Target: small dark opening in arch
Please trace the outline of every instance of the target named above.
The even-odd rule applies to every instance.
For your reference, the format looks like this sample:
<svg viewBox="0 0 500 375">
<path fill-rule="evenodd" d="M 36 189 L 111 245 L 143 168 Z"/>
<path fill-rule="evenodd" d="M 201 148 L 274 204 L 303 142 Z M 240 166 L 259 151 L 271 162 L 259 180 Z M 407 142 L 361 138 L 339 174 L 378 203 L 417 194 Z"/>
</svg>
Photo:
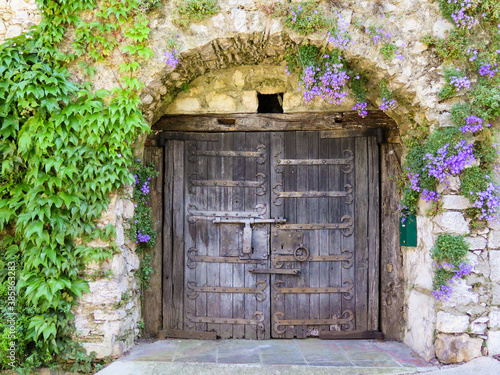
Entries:
<svg viewBox="0 0 500 375">
<path fill-rule="evenodd" d="M 262 94 L 258 93 L 258 113 L 283 113 L 283 93 L 273 94 Z"/>
</svg>

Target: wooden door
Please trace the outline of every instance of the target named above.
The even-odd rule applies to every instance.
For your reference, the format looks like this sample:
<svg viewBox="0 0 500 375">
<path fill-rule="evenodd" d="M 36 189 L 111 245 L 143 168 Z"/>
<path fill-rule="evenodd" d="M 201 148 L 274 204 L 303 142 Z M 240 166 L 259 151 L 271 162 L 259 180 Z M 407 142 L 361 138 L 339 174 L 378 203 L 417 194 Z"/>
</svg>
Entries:
<svg viewBox="0 0 500 375">
<path fill-rule="evenodd" d="M 240 338 L 255 339 L 317 336 L 320 331 L 357 331 L 378 330 L 378 235 L 379 231 L 378 190 L 378 147 L 373 137 L 330 138 L 329 132 L 228 132 L 224 133 L 195 133 L 184 140 L 169 141 L 165 147 L 173 147 L 173 172 L 169 177 L 173 182 L 172 223 L 183 228 L 174 229 L 174 254 L 182 251 L 184 258 L 177 257 L 177 266 L 185 268 L 183 289 L 182 302 L 174 301 L 181 313 L 175 328 L 198 332 L 212 331 L 222 338 Z M 183 233 L 183 239 L 175 241 L 176 233 Z"/>
</svg>

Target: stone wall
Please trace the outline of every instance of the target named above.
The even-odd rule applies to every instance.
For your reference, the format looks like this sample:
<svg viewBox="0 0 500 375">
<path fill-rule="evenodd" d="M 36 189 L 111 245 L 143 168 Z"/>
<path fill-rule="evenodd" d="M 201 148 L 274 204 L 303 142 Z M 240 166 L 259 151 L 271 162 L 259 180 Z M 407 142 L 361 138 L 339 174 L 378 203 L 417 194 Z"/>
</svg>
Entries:
<svg viewBox="0 0 500 375">
<path fill-rule="evenodd" d="M 36 4 L 36 0 L 0 0 L 0 44 L 4 42 L 5 39 L 17 36 L 24 32 L 28 31 L 30 27 L 39 23 L 40 21 L 40 15 Z"/>
<path fill-rule="evenodd" d="M 90 264 L 86 271 L 86 277 L 89 281 L 90 293 L 85 294 L 79 301 L 74 311 L 77 338 L 89 352 L 95 351 L 99 359 L 108 356 L 117 357 L 121 355 L 133 345 L 135 339 L 139 333 L 139 322 L 141 318 L 140 291 L 133 273 L 139 268 L 139 258 L 135 252 L 135 243 L 126 239 L 124 227 L 125 221 L 133 216 L 134 208 L 133 204 L 128 198 L 114 194 L 108 209 L 103 215 L 98 225 L 100 227 L 111 223 L 116 227 L 116 244 L 118 251 L 110 260 L 101 264 Z M 100 241 L 93 241 L 87 245 L 94 247 L 107 247 L 111 245 Z"/>
<path fill-rule="evenodd" d="M 166 113 L 192 113 L 257 112 L 257 93 L 284 93 L 284 112 L 321 111 L 342 111 L 351 106 L 337 107 L 319 102 L 305 104 L 297 90 L 297 77 L 284 74 L 284 56 L 287 50 L 306 40 L 317 45 L 324 43 L 324 34 L 313 34 L 307 38 L 285 29 L 280 19 L 269 18 L 258 10 L 255 0 L 221 0 L 221 12 L 203 23 L 191 25 L 187 31 L 177 31 L 173 25 L 173 2 L 169 1 L 149 15 L 151 31 L 149 46 L 155 54 L 154 58 L 142 63 L 136 75 L 147 85 L 141 95 L 144 115 L 151 125 Z M 443 212 L 433 218 L 426 217 L 424 202 L 418 220 L 419 245 L 414 248 L 403 248 L 405 277 L 405 312 L 404 341 L 428 361 L 436 356 L 444 363 L 466 361 L 479 355 L 500 353 L 500 225 L 474 229 L 463 215 L 468 202 L 459 195 L 460 181 L 453 180 L 448 190 L 443 190 Z M 436 0 L 405 0 L 359 1 L 323 1 L 324 10 L 331 12 L 329 4 L 335 3 L 348 23 L 354 44 L 345 54 L 351 65 L 368 73 L 368 100 L 376 107 L 380 102 L 377 86 L 384 78 L 398 100 L 399 106 L 388 114 L 396 120 L 403 136 L 413 127 L 429 126 L 433 129 L 451 124 L 449 102 L 441 102 L 436 95 L 444 83 L 442 61 L 419 40 L 427 34 L 443 37 L 453 26 L 442 18 Z M 103 270 L 112 269 L 113 276 L 90 282 L 92 292 L 84 297 L 75 311 L 77 328 L 88 349 L 98 351 L 100 356 L 118 355 L 130 346 L 138 331 L 139 307 L 138 289 L 132 273 L 139 265 L 132 244 L 126 242 L 123 235 L 123 219 L 131 216 L 130 203 L 116 196 L 103 219 L 117 225 L 117 242 L 120 252 L 108 263 L 100 266 Z M 471 246 L 469 258 L 475 265 L 473 274 L 456 285 L 450 302 L 437 302 L 431 295 L 434 264 L 429 254 L 438 233 L 465 234 Z M 0 1 L 0 39 L 20 33 L 40 20 L 33 7 L 34 1 Z M 370 42 L 370 37 L 354 24 L 382 26 L 393 35 L 391 40 L 400 50 L 404 60 L 384 60 L 379 51 L 379 46 Z M 96 87 L 110 89 L 119 85 L 115 72 L 121 60 L 111 61 L 95 64 L 98 70 L 93 80 Z M 178 40 L 181 62 L 175 69 L 166 65 L 164 59 L 168 37 Z M 71 70 L 76 81 L 83 78 L 76 61 Z M 98 265 L 91 265 L 89 272 L 96 269 Z"/>
</svg>

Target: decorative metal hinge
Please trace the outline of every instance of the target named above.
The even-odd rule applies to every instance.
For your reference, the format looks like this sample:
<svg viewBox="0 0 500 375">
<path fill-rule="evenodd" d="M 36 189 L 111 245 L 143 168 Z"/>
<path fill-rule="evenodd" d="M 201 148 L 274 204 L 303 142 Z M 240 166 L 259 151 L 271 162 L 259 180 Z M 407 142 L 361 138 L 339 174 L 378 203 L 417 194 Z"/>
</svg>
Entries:
<svg viewBox="0 0 500 375">
<path fill-rule="evenodd" d="M 313 198 L 336 197 L 346 197 L 346 204 L 351 204 L 353 201 L 352 189 L 352 185 L 348 184 L 344 186 L 346 192 L 338 191 L 319 191 L 297 192 L 282 192 L 278 191 L 278 187 L 283 186 L 283 183 L 276 183 L 273 188 L 273 191 L 275 195 L 273 198 L 273 204 L 280 207 L 283 203 L 283 198 Z"/>
<path fill-rule="evenodd" d="M 191 162 L 196 162 L 200 156 L 211 157 L 236 157 L 253 158 L 257 158 L 256 162 L 259 164 L 264 164 L 266 161 L 266 145 L 261 144 L 256 147 L 257 151 L 201 151 L 197 149 L 196 144 L 191 144 L 189 147 L 189 154 L 188 160 Z"/>
<path fill-rule="evenodd" d="M 353 225 L 354 223 L 352 217 L 348 215 L 344 215 L 341 219 L 341 223 L 323 223 L 301 224 L 295 224 L 275 225 L 274 236 L 277 236 L 280 230 L 341 230 L 342 235 L 346 237 L 350 236 L 353 232 Z"/>
<path fill-rule="evenodd" d="M 333 293 L 341 293 L 344 299 L 350 300 L 353 296 L 353 284 L 352 280 L 347 280 L 343 282 L 344 287 L 303 287 L 294 288 L 280 287 L 279 285 L 285 284 L 285 282 L 281 280 L 276 280 L 273 286 L 274 291 L 273 296 L 274 300 L 278 302 L 280 294 L 310 294 Z"/>
<path fill-rule="evenodd" d="M 237 187 L 252 188 L 256 188 L 257 190 L 256 194 L 260 196 L 265 195 L 267 189 L 265 185 L 266 180 L 266 176 L 262 173 L 256 173 L 256 181 L 245 181 L 223 180 L 205 180 L 197 179 L 200 173 L 194 172 L 189 176 L 189 181 L 191 185 L 189 189 L 189 193 L 194 193 L 193 186 L 210 187 Z"/>
<path fill-rule="evenodd" d="M 261 302 L 266 299 L 266 295 L 264 292 L 267 287 L 267 282 L 264 280 L 260 280 L 256 282 L 256 288 L 234 287 L 222 287 L 204 286 L 198 287 L 196 281 L 188 281 L 187 285 L 189 290 L 187 293 L 187 297 L 191 299 L 196 299 L 199 295 L 199 293 L 234 293 L 251 294 L 255 294 L 257 300 Z"/>
<path fill-rule="evenodd" d="M 277 312 L 273 315 L 273 319 L 274 323 L 273 328 L 274 332 L 281 334 L 285 332 L 288 326 L 299 326 L 304 325 L 308 326 L 313 325 L 340 325 L 341 329 L 345 331 L 354 330 L 354 325 L 353 321 L 354 315 L 352 311 L 347 309 L 342 312 L 341 318 L 337 318 L 335 315 L 330 319 L 279 319 L 284 317 L 284 312 Z"/>
<path fill-rule="evenodd" d="M 257 311 L 253 314 L 252 319 L 223 318 L 217 317 L 199 317 L 194 315 L 190 313 L 186 313 L 186 327 L 193 328 L 195 323 L 220 324 L 243 325 L 257 325 L 258 329 L 264 330 L 265 328 L 263 323 L 264 319 L 264 315 L 262 311 Z"/>
<path fill-rule="evenodd" d="M 348 173 L 352 172 L 354 167 L 353 164 L 354 156 L 352 150 L 347 149 L 342 152 L 344 152 L 345 158 L 335 159 L 279 159 L 280 152 L 275 153 L 274 158 L 274 165 L 275 172 L 280 173 L 284 172 L 283 166 L 298 165 L 302 166 L 315 165 L 317 166 L 322 165 L 343 165 L 342 170 L 344 173 Z"/>
</svg>

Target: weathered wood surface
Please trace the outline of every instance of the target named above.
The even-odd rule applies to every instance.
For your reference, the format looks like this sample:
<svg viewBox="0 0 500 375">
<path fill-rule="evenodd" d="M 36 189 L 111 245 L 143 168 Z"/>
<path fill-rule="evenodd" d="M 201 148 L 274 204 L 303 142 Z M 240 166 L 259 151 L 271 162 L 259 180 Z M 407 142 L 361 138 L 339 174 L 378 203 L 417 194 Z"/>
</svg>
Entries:
<svg viewBox="0 0 500 375">
<path fill-rule="evenodd" d="M 158 177 L 152 178 L 151 183 L 149 205 L 152 209 L 152 217 L 157 237 L 154 248 L 147 252 L 151 255 L 151 265 L 154 272 L 151 276 L 150 283 L 150 288 L 144 291 L 143 300 L 143 313 L 145 325 L 144 330 L 144 335 L 154 337 L 162 326 L 162 315 L 163 311 L 162 300 L 162 286 L 163 256 L 162 251 L 163 243 L 162 239 L 163 221 L 162 217 L 163 213 L 162 205 L 163 199 L 162 195 L 163 187 L 163 149 L 159 148 L 150 148 L 145 150 L 143 158 L 146 163 L 152 162 L 159 173 Z"/>
<path fill-rule="evenodd" d="M 373 137 L 323 138 L 319 132 L 300 131 L 296 132 L 228 132 L 217 134 L 219 141 L 215 142 L 200 133 L 198 138 L 182 140 L 167 140 L 165 166 L 165 199 L 171 199 L 171 205 L 166 204 L 165 222 L 173 228 L 165 249 L 165 285 L 172 291 L 164 291 L 164 330 L 213 331 L 220 338 L 246 338 L 251 339 L 307 337 L 332 328 L 319 320 L 340 319 L 353 313 L 352 326 L 338 325 L 333 330 L 348 329 L 358 331 L 376 330 L 378 326 L 378 283 L 379 199 L 378 146 Z M 262 264 L 203 261 L 189 262 L 188 252 L 196 249 L 196 255 L 219 259 L 249 256 L 242 253 L 243 224 L 218 222 L 204 219 L 189 220 L 189 211 L 231 212 L 253 212 L 258 205 L 266 205 L 265 218 L 286 217 L 287 223 L 282 228 L 267 224 L 252 226 L 252 253 L 250 259 L 263 259 Z M 282 262 L 279 266 L 266 255 L 280 252 L 283 248 L 270 248 L 270 240 L 277 232 L 301 236 L 300 246 L 307 248 L 316 261 L 298 260 Z M 277 204 L 273 197 L 273 186 L 281 183 L 284 191 L 296 192 L 325 191 L 341 191 L 352 186 L 354 202 L 350 202 L 343 196 L 314 197 L 310 195 L 285 197 Z M 206 186 L 194 185 L 189 177 L 196 172 L 200 179 L 219 181 L 253 181 L 259 173 L 265 176 L 265 193 L 260 195 L 255 187 L 227 184 Z M 274 158 L 310 160 L 344 158 L 346 150 L 353 151 L 353 171 L 346 165 L 303 163 L 296 165 L 279 165 Z M 255 293 L 233 293 L 234 288 L 253 288 L 263 280 L 267 284 L 265 300 L 257 299 Z M 255 151 L 260 144 L 266 147 L 266 160 L 263 164 L 249 154 L 222 153 L 217 156 L 216 151 Z M 250 269 L 271 269 L 275 265 L 282 270 L 300 269 L 301 275 L 250 273 Z M 341 228 L 314 228 L 316 224 L 342 223 L 346 216 L 352 218 L 353 233 Z M 335 259 L 321 260 L 321 256 L 339 256 L 346 250 L 353 252 L 353 265 Z M 340 289 L 354 283 L 351 299 Z M 272 324 L 277 320 L 294 322 L 282 325 L 279 331 Z M 282 288 L 276 299 L 272 297 L 274 284 Z M 189 295 L 189 285 L 205 288 Z M 198 151 L 195 158 L 189 157 L 194 145 Z M 305 225 L 304 229 L 286 228 L 290 225 Z M 216 287 L 218 292 L 210 292 L 210 287 Z M 224 293 L 223 287 L 232 288 Z M 299 325 L 295 321 L 306 321 Z"/>
<path fill-rule="evenodd" d="M 199 131 L 211 132 L 232 131 L 300 131 L 346 129 L 363 129 L 369 127 L 397 128 L 395 121 L 380 111 L 370 111 L 368 116 L 362 118 L 355 112 L 333 113 L 305 113 L 283 114 L 242 114 L 220 115 L 176 115 L 164 116 L 151 128 L 155 130 L 184 131 L 194 132 Z"/>
<path fill-rule="evenodd" d="M 163 289 L 162 293 L 163 325 L 163 329 L 171 329 L 175 326 L 173 317 L 175 313 L 173 309 L 174 298 L 173 295 L 173 235 L 172 231 L 173 223 L 173 219 L 172 215 L 173 211 L 173 192 L 174 188 L 173 183 L 174 168 L 173 149 L 172 142 L 169 142 L 164 149 L 163 205 Z"/>
<path fill-rule="evenodd" d="M 399 200 L 397 183 L 401 172 L 401 159 L 402 147 L 398 145 L 383 144 L 381 148 L 381 224 L 381 281 L 380 285 L 381 301 L 380 311 L 381 329 L 388 339 L 402 339 L 403 301 L 403 261 L 401 249 L 399 245 L 399 212 L 394 208 L 398 206 Z"/>
</svg>

